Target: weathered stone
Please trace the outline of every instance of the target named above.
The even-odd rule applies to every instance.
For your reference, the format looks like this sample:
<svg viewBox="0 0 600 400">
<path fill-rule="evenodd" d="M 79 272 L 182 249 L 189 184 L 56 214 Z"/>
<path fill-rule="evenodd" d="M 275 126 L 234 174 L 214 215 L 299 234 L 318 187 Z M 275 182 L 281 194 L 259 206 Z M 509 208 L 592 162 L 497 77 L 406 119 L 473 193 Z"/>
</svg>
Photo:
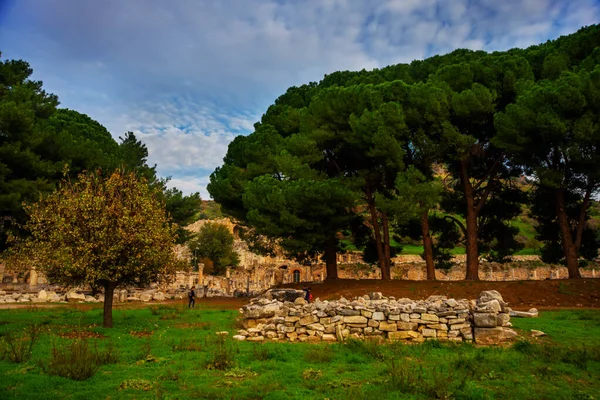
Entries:
<svg viewBox="0 0 600 400">
<path fill-rule="evenodd" d="M 489 291 L 485 291 L 481 292 L 477 300 L 477 303 L 486 303 L 492 300 L 496 300 L 501 304 L 505 304 L 505 303 L 501 295 L 498 291 L 494 290 L 487 290 Z"/>
<path fill-rule="evenodd" d="M 322 334 L 324 335 L 320 338 L 324 341 L 332 342 L 337 341 L 337 339 L 335 335 L 331 334 Z"/>
<path fill-rule="evenodd" d="M 379 312 L 374 312 L 371 318 L 374 320 L 378 321 L 382 321 L 386 319 L 384 314 L 385 313 L 377 311 Z"/>
<path fill-rule="evenodd" d="M 397 331 L 398 328 L 396 323 L 394 322 L 380 321 L 378 329 L 381 331 L 385 331 L 390 332 Z"/>
<path fill-rule="evenodd" d="M 397 331 L 395 332 L 389 332 L 388 331 L 387 336 L 389 340 L 397 340 L 412 339 L 417 338 L 419 337 L 419 333 L 415 331 Z"/>
<path fill-rule="evenodd" d="M 450 326 L 450 330 L 460 330 L 464 328 L 466 328 L 470 329 L 471 327 L 472 326 L 468 323 L 463 323 L 465 324 L 460 324 L 452 325 Z"/>
<path fill-rule="evenodd" d="M 425 313 L 422 313 L 421 315 L 421 319 L 425 321 L 428 321 L 439 322 L 439 318 L 437 315 Z"/>
<path fill-rule="evenodd" d="M 142 293 L 139 298 L 141 300 L 139 301 L 147 302 L 151 300 L 152 298 L 152 293 Z"/>
<path fill-rule="evenodd" d="M 546 336 L 546 335 L 543 331 L 537 330 L 531 330 L 531 335 L 534 337 L 539 337 Z"/>
<path fill-rule="evenodd" d="M 494 299 L 484 303 L 478 303 L 478 304 L 475 309 L 476 312 L 491 312 L 498 313 L 502 311 L 502 306 L 498 300 Z"/>
<path fill-rule="evenodd" d="M 246 337 L 242 335 L 235 335 L 231 338 L 234 340 L 239 341 L 245 341 L 246 339 Z"/>
<path fill-rule="evenodd" d="M 320 320 L 315 316 L 317 315 L 308 315 L 306 316 L 301 318 L 298 322 L 300 325 L 304 326 L 308 325 L 312 323 L 318 322 Z"/>
<path fill-rule="evenodd" d="M 361 315 L 367 318 L 372 318 L 373 312 L 366 310 L 361 310 L 360 312 L 360 316 Z"/>
<path fill-rule="evenodd" d="M 400 320 L 404 322 L 409 322 L 410 320 L 410 315 L 406 313 L 402 313 L 401 315 L 400 313 Z"/>
<path fill-rule="evenodd" d="M 339 311 L 339 314 L 345 316 L 357 316 L 361 315 L 361 312 L 359 310 L 349 309 L 343 309 Z"/>
<path fill-rule="evenodd" d="M 424 337 L 436 337 L 436 330 L 434 329 L 429 329 L 425 328 L 423 329 L 422 329 L 421 333 L 423 336 Z"/>
<path fill-rule="evenodd" d="M 312 323 L 314 324 L 310 324 L 305 328 L 312 330 L 318 331 L 322 331 L 326 328 L 321 324 L 319 323 Z"/>
<path fill-rule="evenodd" d="M 445 301 L 445 304 L 449 307 L 455 307 L 459 304 L 458 303 L 455 299 L 449 299 Z"/>
<path fill-rule="evenodd" d="M 492 328 L 497 326 L 497 314 L 495 313 L 475 313 L 474 316 L 474 326 L 477 327 L 488 328 Z"/>
<path fill-rule="evenodd" d="M 77 293 L 73 291 L 71 291 L 67 293 L 66 296 L 67 301 L 72 302 L 85 301 L 85 295 L 80 293 Z"/>
<path fill-rule="evenodd" d="M 294 300 L 294 304 L 299 305 L 306 305 L 307 303 L 307 301 L 303 298 L 301 297 L 299 297 Z"/>
<path fill-rule="evenodd" d="M 247 337 L 246 341 L 257 342 L 264 341 L 264 337 L 262 336 L 250 336 L 252 337 Z"/>
<path fill-rule="evenodd" d="M 449 319 L 447 323 L 449 325 L 463 324 L 466 321 L 465 318 L 456 318 L 454 319 Z"/>
<path fill-rule="evenodd" d="M 397 325 L 398 329 L 403 330 L 416 330 L 418 326 L 418 324 L 410 322 L 398 322 Z"/>
<path fill-rule="evenodd" d="M 370 301 L 371 300 L 382 300 L 383 298 L 383 296 L 381 292 L 373 292 L 369 294 Z"/>
<path fill-rule="evenodd" d="M 388 316 L 388 320 L 391 321 L 395 321 L 395 322 L 400 320 L 400 314 L 391 314 Z"/>
<path fill-rule="evenodd" d="M 289 316 L 285 317 L 285 322 L 288 323 L 294 323 L 300 320 L 300 317 L 296 316 Z"/>
<path fill-rule="evenodd" d="M 366 318 L 362 316 L 344 316 L 343 318 L 343 322 L 349 324 L 365 324 L 368 322 L 367 318 Z"/>
<path fill-rule="evenodd" d="M 496 317 L 496 325 L 499 326 L 508 326 L 510 323 L 510 318 L 509 314 L 505 313 L 498 313 Z"/>
<path fill-rule="evenodd" d="M 445 324 L 429 324 L 428 323 L 427 328 L 432 329 L 446 331 L 448 330 L 448 326 Z"/>
<path fill-rule="evenodd" d="M 443 312 L 438 312 L 437 315 L 439 317 L 445 317 L 456 316 L 456 311 L 445 311 Z"/>
<path fill-rule="evenodd" d="M 529 312 L 511 310 L 509 313 L 510 317 L 535 318 L 539 317 L 538 310 L 534 308 L 533 308 L 528 311 Z"/>
<path fill-rule="evenodd" d="M 48 292 L 45 290 L 41 290 L 38 294 L 38 299 L 43 300 L 47 300 L 49 296 L 48 297 Z"/>
<path fill-rule="evenodd" d="M 518 335 L 514 330 L 507 328 L 498 327 L 494 328 L 480 328 L 478 327 L 474 329 L 474 336 L 476 344 L 489 345 L 498 344 L 514 338 Z"/>
</svg>

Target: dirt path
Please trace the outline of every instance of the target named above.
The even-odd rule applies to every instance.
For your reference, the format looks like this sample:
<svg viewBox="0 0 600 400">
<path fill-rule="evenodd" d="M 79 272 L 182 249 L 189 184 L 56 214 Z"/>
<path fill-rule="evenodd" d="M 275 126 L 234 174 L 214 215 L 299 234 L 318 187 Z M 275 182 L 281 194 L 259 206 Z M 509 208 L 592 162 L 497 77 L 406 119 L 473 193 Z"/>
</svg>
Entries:
<svg viewBox="0 0 600 400">
<path fill-rule="evenodd" d="M 387 296 L 395 296 L 396 298 L 425 299 L 431 295 L 444 295 L 454 298 L 476 299 L 481 291 L 493 289 L 499 291 L 510 306 L 516 309 L 527 309 L 534 307 L 541 309 L 562 308 L 600 308 L 600 279 L 581 279 L 576 280 L 515 281 L 501 282 L 481 281 L 477 282 L 455 281 L 415 281 L 347 280 L 328 281 L 310 284 L 314 297 L 324 300 L 344 297 L 348 298 L 373 292 L 381 292 Z M 246 298 L 214 298 L 197 298 L 196 306 L 202 308 L 225 309 L 236 309 L 249 302 Z M 47 303 L 12 303 L 8 304 L 0 304 L 0 309 L 36 307 L 40 308 L 51 307 L 75 307 L 83 310 L 103 307 L 101 303 L 91 304 Z M 187 305 L 187 300 L 172 300 L 161 302 L 140 302 L 115 304 L 115 309 L 143 308 L 158 305 L 175 305 L 183 307 Z M 300 289 L 304 284 L 288 284 L 280 286 Z"/>
</svg>

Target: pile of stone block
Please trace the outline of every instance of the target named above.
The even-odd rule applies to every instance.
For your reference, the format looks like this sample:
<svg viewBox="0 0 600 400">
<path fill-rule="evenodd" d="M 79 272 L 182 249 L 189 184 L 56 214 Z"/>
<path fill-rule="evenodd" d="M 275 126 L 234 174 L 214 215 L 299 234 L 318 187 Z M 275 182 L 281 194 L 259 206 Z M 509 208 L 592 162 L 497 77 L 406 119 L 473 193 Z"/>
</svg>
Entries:
<svg viewBox="0 0 600 400">
<path fill-rule="evenodd" d="M 343 298 L 333 301 L 322 301 L 318 299 L 312 303 L 307 303 L 302 296 L 303 291 L 291 291 L 284 293 L 277 291 L 255 299 L 240 309 L 242 329 L 233 338 L 237 340 L 258 341 L 262 340 L 311 342 L 328 341 L 344 341 L 350 338 L 358 339 L 397 340 L 413 342 L 421 342 L 431 339 L 465 342 L 477 341 L 486 344 L 496 343 L 513 337 L 517 335 L 510 328 L 510 318 L 506 304 L 499 293 L 495 291 L 484 291 L 477 301 L 449 299 L 445 296 L 431 296 L 427 299 L 416 301 L 404 298 L 384 297 L 379 291 L 349 300 Z"/>
</svg>

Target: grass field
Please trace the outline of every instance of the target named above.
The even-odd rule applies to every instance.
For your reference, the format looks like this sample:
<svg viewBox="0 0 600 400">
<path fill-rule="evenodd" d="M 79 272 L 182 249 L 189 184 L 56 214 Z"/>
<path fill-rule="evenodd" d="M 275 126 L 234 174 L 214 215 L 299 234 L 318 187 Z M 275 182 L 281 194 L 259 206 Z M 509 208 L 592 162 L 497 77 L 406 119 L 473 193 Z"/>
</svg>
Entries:
<svg viewBox="0 0 600 400">
<path fill-rule="evenodd" d="M 507 348 L 481 348 L 468 344 L 451 345 L 439 342 L 427 342 L 422 345 L 406 345 L 395 343 L 383 345 L 367 342 L 352 342 L 341 344 L 270 343 L 260 344 L 234 342 L 229 338 L 220 342 L 215 332 L 225 330 L 233 334 L 237 311 L 208 309 L 190 311 L 181 307 L 154 306 L 145 309 L 115 310 L 115 329 L 101 329 L 101 309 L 82 311 L 73 308 L 0 310 L 0 333 L 5 351 L 12 344 L 26 356 L 30 326 L 37 324 L 39 338 L 33 345 L 30 359 L 18 363 L 11 362 L 12 353 L 5 353 L 0 363 L 0 399 L 7 399 L 264 399 L 417 399 L 440 398 L 473 399 L 595 399 L 600 390 L 600 312 L 595 310 L 571 311 L 566 310 L 542 312 L 540 319 L 513 319 L 514 326 L 527 337 L 530 329 L 541 329 L 550 336 L 541 340 L 520 341 Z M 59 373 L 74 376 L 96 373 L 88 379 L 79 381 L 55 375 Z"/>
</svg>

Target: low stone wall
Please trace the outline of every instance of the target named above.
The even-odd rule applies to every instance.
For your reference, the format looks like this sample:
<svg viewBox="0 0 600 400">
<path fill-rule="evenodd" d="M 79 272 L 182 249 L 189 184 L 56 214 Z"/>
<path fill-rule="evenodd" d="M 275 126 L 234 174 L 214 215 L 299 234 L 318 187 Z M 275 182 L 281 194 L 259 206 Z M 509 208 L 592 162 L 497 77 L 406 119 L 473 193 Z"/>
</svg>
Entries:
<svg viewBox="0 0 600 400">
<path fill-rule="evenodd" d="M 428 339 L 475 342 L 483 344 L 494 344 L 515 337 L 516 333 L 510 329 L 510 310 L 497 291 L 483 291 L 477 301 L 448 299 L 444 296 L 432 296 L 425 300 L 396 299 L 392 297 L 385 297 L 378 292 L 356 298 L 351 301 L 344 298 L 334 301 L 322 301 L 318 299 L 312 303 L 307 303 L 303 297 L 304 291 L 288 290 L 271 290 L 264 297 L 253 299 L 250 304 L 240 309 L 242 328 L 233 338 L 237 340 L 259 341 L 268 340 L 311 342 L 326 341 L 344 341 L 349 338 L 359 339 L 400 340 L 415 342 L 422 342 Z"/>
</svg>

